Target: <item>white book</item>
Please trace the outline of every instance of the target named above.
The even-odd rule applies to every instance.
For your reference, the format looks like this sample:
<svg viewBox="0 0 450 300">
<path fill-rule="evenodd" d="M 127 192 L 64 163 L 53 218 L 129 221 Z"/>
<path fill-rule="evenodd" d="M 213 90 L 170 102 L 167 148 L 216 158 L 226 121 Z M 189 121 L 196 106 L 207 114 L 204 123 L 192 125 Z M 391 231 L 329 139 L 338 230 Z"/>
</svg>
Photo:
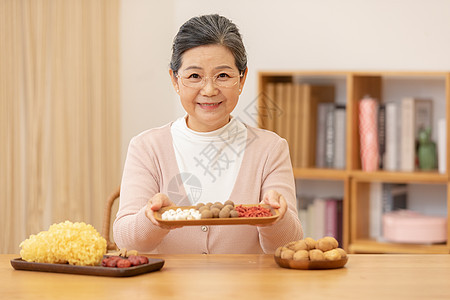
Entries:
<svg viewBox="0 0 450 300">
<path fill-rule="evenodd" d="M 382 236 L 382 221 L 383 199 L 383 186 L 381 182 L 372 182 L 370 188 L 370 194 L 369 203 L 370 209 L 369 232 L 370 238 L 380 240 Z"/>
<path fill-rule="evenodd" d="M 414 171 L 416 164 L 416 142 L 420 130 L 428 128 L 432 129 L 432 101 L 428 99 L 402 98 L 401 119 L 401 149 L 400 170 L 408 172 Z"/>
<path fill-rule="evenodd" d="M 388 102 L 390 103 L 386 103 L 386 143 L 385 145 L 386 149 L 385 156 L 384 169 L 390 171 L 394 171 L 398 170 L 398 156 L 399 152 L 398 141 L 398 119 L 397 104 L 393 102 Z"/>
<path fill-rule="evenodd" d="M 447 142 L 446 131 L 446 119 L 444 118 L 438 120 L 437 137 L 437 145 L 438 163 L 438 167 L 439 173 L 446 173 L 447 155 L 446 156 L 447 151 L 446 146 Z"/>
<path fill-rule="evenodd" d="M 299 219 L 301 223 L 303 231 L 303 237 L 309 237 L 310 235 L 310 233 L 308 223 L 308 213 L 307 208 L 303 208 L 305 209 L 299 209 L 298 212 Z"/>
<path fill-rule="evenodd" d="M 415 98 L 403 98 L 401 105 L 401 141 L 400 170 L 407 172 L 412 172 L 415 168 L 415 124 L 414 117 L 415 119 L 414 106 Z"/>
<path fill-rule="evenodd" d="M 322 198 L 316 198 L 313 200 L 314 210 L 314 228 L 312 228 L 313 232 L 314 232 L 313 237 L 314 239 L 318 239 L 324 237 L 325 235 L 325 227 L 326 205 L 326 200 Z"/>
<path fill-rule="evenodd" d="M 334 148 L 335 146 L 334 155 L 334 168 L 339 169 L 345 169 L 346 163 L 346 111 L 345 106 L 337 106 L 335 109 L 335 137 Z"/>
<path fill-rule="evenodd" d="M 308 205 L 307 210 L 307 224 L 306 224 L 308 235 L 303 236 L 306 237 L 311 237 L 315 239 L 316 239 L 314 230 L 315 224 L 314 217 L 315 219 L 315 208 L 314 203 L 312 203 Z"/>
</svg>

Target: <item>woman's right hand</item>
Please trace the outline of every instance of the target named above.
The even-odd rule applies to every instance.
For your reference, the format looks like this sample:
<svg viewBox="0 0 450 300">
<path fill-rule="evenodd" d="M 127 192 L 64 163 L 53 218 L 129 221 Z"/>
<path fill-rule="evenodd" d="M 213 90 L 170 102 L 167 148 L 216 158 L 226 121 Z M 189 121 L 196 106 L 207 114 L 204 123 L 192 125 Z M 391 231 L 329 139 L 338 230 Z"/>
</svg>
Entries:
<svg viewBox="0 0 450 300">
<path fill-rule="evenodd" d="M 173 229 L 183 227 L 181 226 L 170 226 L 163 224 L 159 223 L 155 218 L 154 216 L 154 212 L 159 210 L 163 207 L 170 206 L 174 206 L 176 205 L 172 202 L 171 202 L 167 195 L 161 193 L 157 193 L 151 198 L 148 201 L 145 212 L 147 218 L 155 225 L 162 228 L 167 229 Z"/>
</svg>

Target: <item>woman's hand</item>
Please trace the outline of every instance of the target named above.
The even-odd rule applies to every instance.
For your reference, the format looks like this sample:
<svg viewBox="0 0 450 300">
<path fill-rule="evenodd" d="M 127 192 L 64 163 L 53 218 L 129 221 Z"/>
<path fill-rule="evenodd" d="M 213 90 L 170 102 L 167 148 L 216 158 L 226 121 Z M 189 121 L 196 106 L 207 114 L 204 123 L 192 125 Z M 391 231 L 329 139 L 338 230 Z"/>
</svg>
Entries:
<svg viewBox="0 0 450 300">
<path fill-rule="evenodd" d="M 274 190 L 269 190 L 264 194 L 263 199 L 260 204 L 266 204 L 275 209 L 278 209 L 279 213 L 279 217 L 277 219 L 274 223 L 270 224 L 271 225 L 275 223 L 283 218 L 287 210 L 287 203 L 285 199 L 281 194 Z"/>
<path fill-rule="evenodd" d="M 163 207 L 170 206 L 174 206 L 176 205 L 172 202 L 171 202 L 167 195 L 161 193 L 157 193 L 151 198 L 148 201 L 145 212 L 147 218 L 155 225 L 162 228 L 167 229 L 173 229 L 183 227 L 181 226 L 169 226 L 164 224 L 160 224 L 154 217 L 154 212 L 157 211 Z"/>
</svg>

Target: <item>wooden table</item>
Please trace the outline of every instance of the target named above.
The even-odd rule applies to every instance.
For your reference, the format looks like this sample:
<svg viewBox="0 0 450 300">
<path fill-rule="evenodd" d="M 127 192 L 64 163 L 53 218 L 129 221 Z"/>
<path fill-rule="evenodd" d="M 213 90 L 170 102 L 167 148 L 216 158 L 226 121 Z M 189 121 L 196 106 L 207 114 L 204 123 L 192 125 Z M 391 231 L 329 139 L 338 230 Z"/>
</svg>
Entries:
<svg viewBox="0 0 450 300">
<path fill-rule="evenodd" d="M 9 261 L 19 255 L 0 255 L 0 299 L 132 299 L 231 299 L 399 299 L 450 299 L 450 255 L 366 255 L 349 255 L 349 261 L 344 268 L 331 270 L 296 270 L 280 268 L 275 262 L 272 255 L 159 255 L 151 256 L 165 259 L 165 264 L 162 270 L 132 277 L 104 277 L 14 270 Z"/>
</svg>

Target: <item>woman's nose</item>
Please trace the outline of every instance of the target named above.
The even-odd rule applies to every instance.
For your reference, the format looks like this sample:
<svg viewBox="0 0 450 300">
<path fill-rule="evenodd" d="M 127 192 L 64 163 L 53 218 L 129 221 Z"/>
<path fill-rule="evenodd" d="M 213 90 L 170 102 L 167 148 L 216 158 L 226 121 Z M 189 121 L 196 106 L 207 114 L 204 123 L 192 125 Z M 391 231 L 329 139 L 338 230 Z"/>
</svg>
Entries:
<svg viewBox="0 0 450 300">
<path fill-rule="evenodd" d="M 206 78 L 205 86 L 201 89 L 201 91 L 202 95 L 209 96 L 217 95 L 218 93 L 218 89 L 214 82 L 213 78 Z"/>
</svg>

